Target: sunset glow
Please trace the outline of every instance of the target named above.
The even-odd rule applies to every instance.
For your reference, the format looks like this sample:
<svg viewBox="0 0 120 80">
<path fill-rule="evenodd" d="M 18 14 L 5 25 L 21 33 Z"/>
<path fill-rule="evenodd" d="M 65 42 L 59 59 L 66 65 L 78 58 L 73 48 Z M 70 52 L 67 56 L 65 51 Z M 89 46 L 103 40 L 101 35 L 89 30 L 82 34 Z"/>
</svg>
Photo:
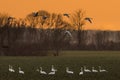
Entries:
<svg viewBox="0 0 120 80">
<path fill-rule="evenodd" d="M 120 9 L 119 11 L 120 5 L 120 0 L 1 0 L 0 5 L 0 12 L 3 13 L 7 13 L 15 17 L 19 18 L 23 18 L 28 14 L 35 11 L 42 10 L 47 10 L 48 12 L 63 13 L 71 13 L 75 11 L 75 10 L 82 9 L 86 11 L 86 15 L 92 17 L 93 19 L 94 24 L 93 22 L 93 24 L 87 23 L 89 24 L 85 25 L 85 29 L 95 29 L 99 30 L 97 29 L 104 30 L 120 30 Z"/>
</svg>

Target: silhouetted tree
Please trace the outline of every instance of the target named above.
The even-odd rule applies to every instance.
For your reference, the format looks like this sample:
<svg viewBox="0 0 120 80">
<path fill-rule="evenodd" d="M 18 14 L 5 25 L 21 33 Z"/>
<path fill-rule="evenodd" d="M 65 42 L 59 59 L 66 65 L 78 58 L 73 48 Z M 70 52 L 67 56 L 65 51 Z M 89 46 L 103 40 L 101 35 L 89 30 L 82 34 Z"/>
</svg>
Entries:
<svg viewBox="0 0 120 80">
<path fill-rule="evenodd" d="M 52 14 L 50 22 L 50 27 L 53 27 L 53 29 L 54 27 L 52 36 L 53 42 L 53 48 L 55 51 L 54 56 L 59 56 L 59 53 L 62 48 L 62 46 L 65 44 L 63 42 L 65 41 L 65 37 L 66 37 L 65 31 L 67 27 L 71 27 L 69 26 L 70 24 L 65 22 L 64 20 L 63 22 L 63 18 L 61 14 L 56 15 L 58 14 Z"/>
<path fill-rule="evenodd" d="M 25 20 L 30 27 L 44 28 L 45 24 L 47 20 L 48 17 L 49 19 L 50 13 L 44 10 L 39 10 L 38 12 L 34 12 L 27 15 L 25 19 Z"/>
<path fill-rule="evenodd" d="M 90 21 L 88 22 L 92 23 L 91 18 L 85 16 L 85 12 L 83 10 L 79 10 L 77 11 L 73 14 L 72 15 L 70 18 L 71 20 L 72 25 L 78 30 L 78 35 L 77 33 L 78 39 L 78 46 L 79 48 L 81 43 L 82 37 L 82 33 L 83 27 L 86 23 L 86 21 Z"/>
</svg>

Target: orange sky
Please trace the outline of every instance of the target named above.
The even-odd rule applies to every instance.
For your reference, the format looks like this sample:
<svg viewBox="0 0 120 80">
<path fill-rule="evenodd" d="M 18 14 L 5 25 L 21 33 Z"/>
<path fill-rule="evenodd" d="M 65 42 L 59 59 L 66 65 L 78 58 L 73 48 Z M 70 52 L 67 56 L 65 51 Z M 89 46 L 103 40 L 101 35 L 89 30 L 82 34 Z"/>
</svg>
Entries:
<svg viewBox="0 0 120 80">
<path fill-rule="evenodd" d="M 8 13 L 13 16 L 15 17 L 19 17 L 24 18 L 26 14 L 31 13 L 31 12 L 41 10 L 41 9 L 46 10 L 50 12 L 54 12 L 61 13 L 67 12 L 68 13 L 73 12 L 78 9 L 82 9 L 86 11 L 86 14 L 94 19 L 94 23 L 92 24 L 89 23 L 84 27 L 88 29 L 93 29 L 110 30 L 120 30 L 120 0 L 0 0 L 0 12 L 3 12 Z"/>
</svg>

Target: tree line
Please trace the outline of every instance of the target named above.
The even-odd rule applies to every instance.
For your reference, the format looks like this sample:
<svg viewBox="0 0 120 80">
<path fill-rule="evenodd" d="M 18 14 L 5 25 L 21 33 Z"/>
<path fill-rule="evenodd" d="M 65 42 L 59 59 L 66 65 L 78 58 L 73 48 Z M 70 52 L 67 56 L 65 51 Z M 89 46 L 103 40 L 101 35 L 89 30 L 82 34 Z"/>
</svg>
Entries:
<svg viewBox="0 0 120 80">
<path fill-rule="evenodd" d="M 112 49 L 108 47 L 106 48 L 102 48 L 104 47 L 102 41 L 104 41 L 104 38 L 100 38 L 104 36 L 104 34 L 99 33 L 95 34 L 98 36 L 94 39 L 98 41 L 96 42 L 97 46 L 96 46 L 93 44 L 88 45 L 84 42 L 87 40 L 89 40 L 85 33 L 87 33 L 83 28 L 87 21 L 88 22 L 92 23 L 92 18 L 88 17 L 86 17 L 85 12 L 82 10 L 78 10 L 75 12 L 70 14 L 66 13 L 62 14 L 50 13 L 44 10 L 38 10 L 40 11 L 29 13 L 25 18 L 21 19 L 16 19 L 16 18 L 11 16 L 8 14 L 4 14 L 0 13 L 0 55 L 4 55 L 9 56 L 9 55 L 14 56 L 12 55 L 17 56 L 19 55 L 24 56 L 30 56 L 34 55 L 45 56 L 49 54 L 51 54 L 55 56 L 58 56 L 61 50 L 93 50 L 97 50 Z M 120 42 L 118 43 L 110 42 L 110 46 L 113 45 L 120 44 Z M 118 50 L 120 49 L 118 48 L 114 48 Z M 104 42 L 106 43 L 110 41 L 108 41 Z M 120 45 L 116 46 L 119 47 L 119 46 Z"/>
</svg>

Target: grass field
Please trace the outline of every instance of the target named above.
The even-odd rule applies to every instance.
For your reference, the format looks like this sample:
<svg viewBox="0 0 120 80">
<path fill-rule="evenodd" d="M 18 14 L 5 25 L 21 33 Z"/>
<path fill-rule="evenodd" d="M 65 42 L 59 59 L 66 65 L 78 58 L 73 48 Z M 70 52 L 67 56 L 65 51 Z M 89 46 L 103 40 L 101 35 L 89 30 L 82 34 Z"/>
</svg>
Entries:
<svg viewBox="0 0 120 80">
<path fill-rule="evenodd" d="M 61 52 L 60 56 L 56 57 L 51 56 L 43 57 L 35 57 L 37 56 L 29 57 L 0 57 L 0 80 L 120 80 L 120 51 L 63 51 L 65 52 Z M 94 69 L 98 69 L 98 66 L 103 66 L 101 67 L 105 69 L 109 72 L 103 73 L 84 73 L 84 75 L 79 76 L 80 68 L 81 67 L 82 67 L 85 66 L 89 69 L 93 66 L 96 68 Z M 42 66 L 44 71 L 48 72 L 46 73 L 50 72 L 51 68 L 51 65 L 54 65 L 57 70 L 58 70 L 55 75 L 40 75 L 40 73 L 35 71 L 35 70 L 41 66 Z M 13 66 L 16 71 L 15 73 L 10 73 L 8 70 L 8 66 L 9 64 Z M 67 74 L 66 75 L 65 68 L 67 67 L 71 68 L 69 69 L 75 72 L 74 73 L 73 75 Z M 24 75 L 20 74 L 18 74 L 18 69 L 19 65 L 25 73 Z"/>
</svg>

